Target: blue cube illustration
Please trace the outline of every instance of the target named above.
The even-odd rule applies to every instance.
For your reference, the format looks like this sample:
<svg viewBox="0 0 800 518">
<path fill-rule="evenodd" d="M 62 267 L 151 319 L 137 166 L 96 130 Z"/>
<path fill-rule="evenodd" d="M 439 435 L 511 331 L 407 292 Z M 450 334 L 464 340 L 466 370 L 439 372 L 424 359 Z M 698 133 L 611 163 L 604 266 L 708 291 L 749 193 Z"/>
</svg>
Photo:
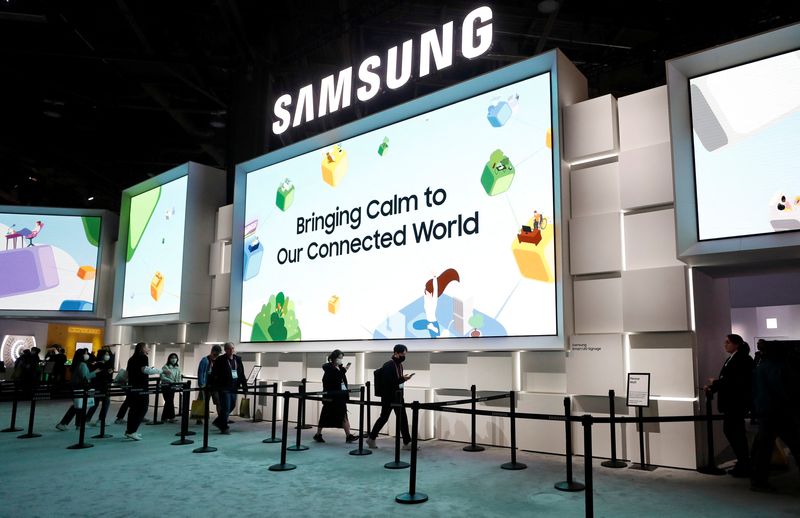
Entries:
<svg viewBox="0 0 800 518">
<path fill-rule="evenodd" d="M 499 101 L 497 104 L 489 106 L 487 115 L 487 119 L 493 127 L 501 127 L 509 120 L 512 114 L 512 107 L 505 101 Z"/>
<path fill-rule="evenodd" d="M 254 277 L 259 273 L 264 251 L 264 247 L 260 242 L 257 236 L 253 236 L 245 242 L 243 278 L 244 276 L 244 282 Z"/>
<path fill-rule="evenodd" d="M 74 300 L 63 300 L 59 308 L 59 311 L 93 311 L 93 303 L 88 301 Z"/>
</svg>

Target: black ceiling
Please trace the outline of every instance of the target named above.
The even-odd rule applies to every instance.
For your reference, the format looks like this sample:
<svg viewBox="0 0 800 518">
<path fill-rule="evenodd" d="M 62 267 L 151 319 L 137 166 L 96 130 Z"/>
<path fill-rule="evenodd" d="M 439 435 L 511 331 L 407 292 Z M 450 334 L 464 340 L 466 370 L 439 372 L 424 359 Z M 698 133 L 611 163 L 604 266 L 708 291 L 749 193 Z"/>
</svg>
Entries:
<svg viewBox="0 0 800 518">
<path fill-rule="evenodd" d="M 494 45 L 485 56 L 413 81 L 413 85 L 378 97 L 368 107 L 358 105 L 303 126 L 302 131 L 271 138 L 267 129 L 275 92 L 291 91 L 361 60 L 452 19 L 458 22 L 480 3 L 463 1 L 313 0 L 274 1 L 250 0 L 137 1 L 133 0 L 81 1 L 0 0 L 0 204 L 118 209 L 121 190 L 188 160 L 232 170 L 236 163 L 367 114 L 553 48 L 560 48 L 588 78 L 591 96 L 610 93 L 618 97 L 664 84 L 664 60 L 800 21 L 800 2 L 763 0 L 755 3 L 659 1 L 490 1 L 494 14 Z M 541 12 L 549 4 L 558 8 L 550 14 Z"/>
</svg>

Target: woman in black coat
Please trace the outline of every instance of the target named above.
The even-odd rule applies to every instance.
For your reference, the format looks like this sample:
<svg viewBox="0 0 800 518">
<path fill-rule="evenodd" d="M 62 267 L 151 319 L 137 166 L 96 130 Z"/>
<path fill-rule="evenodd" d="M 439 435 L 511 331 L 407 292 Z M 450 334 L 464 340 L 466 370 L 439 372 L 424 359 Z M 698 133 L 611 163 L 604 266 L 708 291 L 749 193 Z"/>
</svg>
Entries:
<svg viewBox="0 0 800 518">
<path fill-rule="evenodd" d="M 723 365 L 719 377 L 710 379 L 710 384 L 703 388 L 708 392 L 718 394 L 718 410 L 724 415 L 723 424 L 723 431 L 732 448 L 737 459 L 736 466 L 728 472 L 735 477 L 750 477 L 750 465 L 749 446 L 745 429 L 745 417 L 749 412 L 752 406 L 752 381 L 754 362 L 749 353 L 751 348 L 738 334 L 728 334 L 724 343 L 725 351 L 730 355 Z"/>
<path fill-rule="evenodd" d="M 322 428 L 344 428 L 347 443 L 355 441 L 358 437 L 351 433 L 349 421 L 347 415 L 347 402 L 349 398 L 349 391 L 346 373 L 351 364 L 343 365 L 343 353 L 336 348 L 328 357 L 328 362 L 322 366 L 324 373 L 322 380 L 323 389 L 326 393 L 323 400 L 323 408 L 320 415 L 317 433 L 313 438 L 317 442 L 325 442 L 322 436 Z"/>
</svg>

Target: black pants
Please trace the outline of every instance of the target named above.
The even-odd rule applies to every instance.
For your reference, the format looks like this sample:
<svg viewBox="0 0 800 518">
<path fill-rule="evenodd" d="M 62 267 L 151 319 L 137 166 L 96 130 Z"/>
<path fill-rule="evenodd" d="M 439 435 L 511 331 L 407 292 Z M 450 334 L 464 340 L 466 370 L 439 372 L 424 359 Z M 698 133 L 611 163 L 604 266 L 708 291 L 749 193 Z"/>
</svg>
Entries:
<svg viewBox="0 0 800 518">
<path fill-rule="evenodd" d="M 162 421 L 169 419 L 174 419 L 176 415 L 175 413 L 174 400 L 174 390 L 173 390 L 167 386 L 162 385 L 162 392 L 164 399 L 164 405 L 162 413 Z"/>
<path fill-rule="evenodd" d="M 127 413 L 130 406 L 130 395 L 126 395 L 125 399 L 120 407 L 116 416 L 116 419 L 120 420 L 125 418 L 126 413 Z"/>
<path fill-rule="evenodd" d="M 147 411 L 149 404 L 149 394 L 145 392 L 146 393 L 132 393 L 128 395 L 129 403 L 129 413 L 126 430 L 126 433 L 136 433 Z"/>
<path fill-rule="evenodd" d="M 400 419 L 400 430 L 404 444 L 411 443 L 411 437 L 409 431 L 407 418 L 405 408 L 399 407 L 392 407 L 391 403 L 403 403 L 403 398 L 387 398 L 381 397 L 381 412 L 379 417 L 375 423 L 369 435 L 372 440 L 376 439 L 383 426 L 388 422 L 392 409 Z"/>
<path fill-rule="evenodd" d="M 745 429 L 745 415 L 742 413 L 725 413 L 723 421 L 723 432 L 731 447 L 737 459 L 736 470 L 742 470 L 749 469 L 750 465 L 749 447 Z"/>
<path fill-rule="evenodd" d="M 753 481 L 763 484 L 768 479 L 771 460 L 776 438 L 780 437 L 783 442 L 789 447 L 798 465 L 800 465 L 800 419 L 790 413 L 781 413 L 777 414 L 758 416 L 759 430 L 754 443 L 753 454 Z"/>
</svg>

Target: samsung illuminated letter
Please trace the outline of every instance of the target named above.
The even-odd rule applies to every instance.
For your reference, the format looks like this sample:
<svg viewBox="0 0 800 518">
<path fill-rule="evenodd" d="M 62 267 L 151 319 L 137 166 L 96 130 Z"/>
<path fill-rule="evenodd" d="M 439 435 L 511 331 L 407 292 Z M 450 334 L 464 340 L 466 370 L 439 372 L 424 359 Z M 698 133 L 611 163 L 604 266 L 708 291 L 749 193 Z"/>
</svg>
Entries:
<svg viewBox="0 0 800 518">
<path fill-rule="evenodd" d="M 273 112 L 275 119 L 272 125 L 272 132 L 277 135 L 286 131 L 290 126 L 297 127 L 303 123 L 350 106 L 352 98 L 353 66 L 340 71 L 337 76 L 331 75 L 321 80 L 319 87 L 319 101 L 315 115 L 314 84 L 306 85 L 297 92 L 297 101 L 292 113 L 291 108 L 295 98 L 289 94 L 282 94 L 274 104 Z M 413 54 L 415 45 L 414 40 L 406 40 L 400 50 L 397 45 L 387 51 L 383 73 L 379 72 L 383 63 L 380 56 L 372 55 L 363 60 L 357 69 L 357 79 L 361 83 L 356 89 L 356 98 L 363 103 L 376 96 L 381 88 L 381 77 L 388 89 L 397 89 L 405 85 L 411 79 Z M 436 28 L 421 34 L 419 41 L 419 78 L 431 73 L 431 57 L 436 71 L 452 66 L 453 61 L 454 33 L 454 22 L 450 21 L 441 26 L 441 38 Z M 486 53 L 492 45 L 492 9 L 484 5 L 468 13 L 462 22 L 461 53 L 466 59 L 473 59 Z"/>
</svg>

